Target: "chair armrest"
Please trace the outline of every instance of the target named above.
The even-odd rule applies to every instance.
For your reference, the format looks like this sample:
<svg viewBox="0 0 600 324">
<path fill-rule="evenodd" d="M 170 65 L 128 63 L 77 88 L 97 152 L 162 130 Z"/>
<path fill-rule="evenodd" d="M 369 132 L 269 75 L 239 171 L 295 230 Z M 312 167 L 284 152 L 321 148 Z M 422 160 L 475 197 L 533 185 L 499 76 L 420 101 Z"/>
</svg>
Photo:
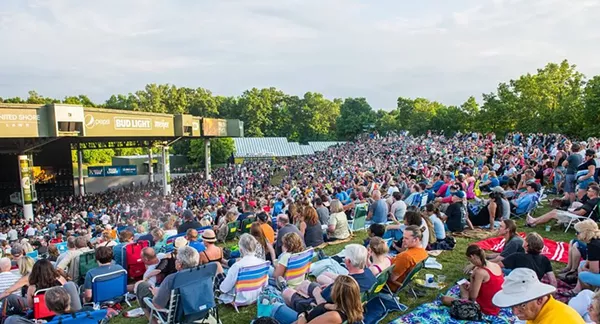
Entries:
<svg viewBox="0 0 600 324">
<path fill-rule="evenodd" d="M 143 300 L 150 309 L 154 311 L 161 312 L 168 312 L 168 310 L 163 308 L 157 308 L 153 303 L 151 298 L 147 297 L 146 296 Z"/>
</svg>

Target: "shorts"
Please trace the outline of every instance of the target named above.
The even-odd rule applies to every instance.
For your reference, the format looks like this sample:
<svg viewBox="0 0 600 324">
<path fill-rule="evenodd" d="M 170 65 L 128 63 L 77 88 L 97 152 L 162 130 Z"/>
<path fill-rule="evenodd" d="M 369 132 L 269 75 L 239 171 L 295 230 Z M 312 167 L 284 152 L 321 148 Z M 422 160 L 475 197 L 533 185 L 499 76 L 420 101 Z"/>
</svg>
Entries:
<svg viewBox="0 0 600 324">
<path fill-rule="evenodd" d="M 566 193 L 574 193 L 575 191 L 576 181 L 575 174 L 567 174 L 565 178 L 565 181 L 563 185 L 563 188 Z"/>
<path fill-rule="evenodd" d="M 581 190 L 587 190 L 589 185 L 593 182 L 594 182 L 594 178 L 592 177 L 578 183 L 578 189 Z"/>
</svg>

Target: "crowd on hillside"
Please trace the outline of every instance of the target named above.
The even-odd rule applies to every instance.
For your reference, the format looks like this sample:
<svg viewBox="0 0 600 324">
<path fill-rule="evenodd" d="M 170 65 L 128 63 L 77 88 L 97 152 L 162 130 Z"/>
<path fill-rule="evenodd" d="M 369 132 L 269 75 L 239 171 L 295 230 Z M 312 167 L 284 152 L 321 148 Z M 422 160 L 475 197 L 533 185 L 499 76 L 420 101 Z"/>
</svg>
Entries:
<svg viewBox="0 0 600 324">
<path fill-rule="evenodd" d="M 264 323 L 358 323 L 365 317 L 360 297 L 376 283 L 377 277 L 392 266 L 386 289 L 400 290 L 412 269 L 428 257 L 427 250 L 453 249 L 453 234 L 477 227 L 498 231 L 507 239 L 502 253 L 490 256 L 473 244 L 465 253 L 471 265 L 469 282 L 462 284 L 459 298 L 476 302 L 484 315 L 497 315 L 500 308 L 509 307 L 518 318 L 544 324 L 544 318 L 565 319 L 564 323 L 600 322 L 600 300 L 591 291 L 600 285 L 600 231 L 597 227 L 599 186 L 596 152 L 600 147 L 600 140 L 575 141 L 558 134 L 508 134 L 505 138 L 475 133 L 447 136 L 431 133 L 421 136 L 393 133 L 385 135 L 369 134 L 310 156 L 273 160 L 255 160 L 213 170 L 210 180 L 198 173 L 172 179 L 172 194 L 164 196 L 158 183 L 127 186 L 97 194 L 50 199 L 36 203 L 34 221 L 26 222 L 18 205 L 0 208 L 0 298 L 3 302 L 3 319 L 10 323 L 32 322 L 37 291 L 47 288 L 46 294 L 63 296 L 61 305 L 46 304 L 56 314 L 85 312 L 87 304 L 100 294 L 93 278 L 125 269 L 129 278 L 128 292 L 137 298 L 147 317 L 152 307 L 168 308 L 171 290 L 176 284 L 176 274 L 203 264 L 217 264 L 214 287 L 220 301 L 241 306 L 255 303 L 261 291 L 239 289 L 238 274 L 245 268 L 269 263 L 269 282 L 282 295 L 270 318 L 259 319 Z M 558 274 L 558 280 L 576 280 L 576 287 L 566 293 L 575 300 L 572 308 L 551 297 L 558 282 L 549 260 L 540 254 L 544 246 L 541 236 L 533 232 L 523 240 L 516 233 L 515 216 L 523 216 L 532 228 L 550 221 L 565 223 L 578 216 L 567 268 Z M 331 242 L 347 240 L 363 209 L 370 239 L 363 244 L 347 244 L 344 257 L 334 256 L 344 270 L 319 273 L 316 282 L 306 281 L 304 276 L 289 277 L 295 255 Z M 559 196 L 552 203 L 557 209 L 535 218 L 531 212 L 549 192 Z M 236 248 L 224 249 L 220 243 L 231 239 L 238 235 Z M 458 306 L 455 299 L 447 296 L 442 301 L 453 309 Z M 320 251 L 319 259 L 329 258 Z"/>
</svg>

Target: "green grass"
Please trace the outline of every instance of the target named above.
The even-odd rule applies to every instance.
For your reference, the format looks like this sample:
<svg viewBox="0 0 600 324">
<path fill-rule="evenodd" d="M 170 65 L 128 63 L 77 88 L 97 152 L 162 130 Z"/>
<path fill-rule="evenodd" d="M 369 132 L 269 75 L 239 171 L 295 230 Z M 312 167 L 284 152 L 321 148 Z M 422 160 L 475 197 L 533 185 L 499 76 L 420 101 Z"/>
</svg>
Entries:
<svg viewBox="0 0 600 324">
<path fill-rule="evenodd" d="M 437 275 L 440 274 L 446 275 L 446 282 L 450 285 L 455 282 L 464 277 L 462 270 L 468 263 L 464 254 L 468 245 L 477 241 L 463 238 L 457 238 L 454 250 L 450 251 L 445 251 L 436 258 L 443 266 L 443 270 L 424 269 L 417 274 L 417 278 L 424 279 L 425 273 Z M 219 313 L 223 323 L 249 323 L 254 317 L 256 313 L 256 306 L 254 305 L 240 308 L 240 312 L 236 313 L 232 306 L 226 305 L 219 305 Z M 545 226 L 540 226 L 535 229 L 524 227 L 524 220 L 517 220 L 518 227 L 520 232 L 531 232 L 536 231 L 544 237 L 557 241 L 568 241 L 574 238 L 574 231 L 564 233 L 564 227 L 553 226 L 550 232 L 545 232 Z M 441 293 L 438 291 L 427 289 L 425 296 L 416 299 L 411 297 L 406 293 L 400 293 L 400 301 L 409 307 L 408 312 L 415 307 L 422 304 L 433 301 Z M 352 241 L 345 244 L 333 245 L 328 246 L 324 249 L 327 255 L 333 255 L 338 253 L 343 249 L 346 244 L 355 243 L 362 243 L 366 236 L 365 231 L 355 233 L 357 234 Z M 127 319 L 120 316 L 111 321 L 111 323 L 125 324 L 126 323 L 147 323 L 146 318 L 131 319 Z M 399 317 L 401 313 L 396 312 L 388 315 L 381 323 L 387 323 Z M 547 203 L 536 211 L 536 216 L 542 215 L 551 209 Z M 555 271 L 563 268 L 566 265 L 556 262 L 551 262 Z M 230 246 L 236 243 L 230 243 L 226 246 Z"/>
</svg>

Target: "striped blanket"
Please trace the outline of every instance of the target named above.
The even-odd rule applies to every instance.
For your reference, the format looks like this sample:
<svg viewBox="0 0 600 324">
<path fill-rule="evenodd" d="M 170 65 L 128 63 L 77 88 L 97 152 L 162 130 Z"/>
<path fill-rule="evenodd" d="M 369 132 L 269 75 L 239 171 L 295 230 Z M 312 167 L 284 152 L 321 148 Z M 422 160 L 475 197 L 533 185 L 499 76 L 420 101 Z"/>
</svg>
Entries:
<svg viewBox="0 0 600 324">
<path fill-rule="evenodd" d="M 543 237 L 544 243 L 544 248 L 542 251 L 542 255 L 546 256 L 550 260 L 564 263 L 568 263 L 569 242 L 557 242 Z M 492 237 L 475 243 L 480 247 L 485 250 L 490 250 L 496 252 L 501 252 L 504 246 L 505 242 L 504 237 Z M 518 233 L 519 237 L 525 238 L 526 233 Z"/>
</svg>

